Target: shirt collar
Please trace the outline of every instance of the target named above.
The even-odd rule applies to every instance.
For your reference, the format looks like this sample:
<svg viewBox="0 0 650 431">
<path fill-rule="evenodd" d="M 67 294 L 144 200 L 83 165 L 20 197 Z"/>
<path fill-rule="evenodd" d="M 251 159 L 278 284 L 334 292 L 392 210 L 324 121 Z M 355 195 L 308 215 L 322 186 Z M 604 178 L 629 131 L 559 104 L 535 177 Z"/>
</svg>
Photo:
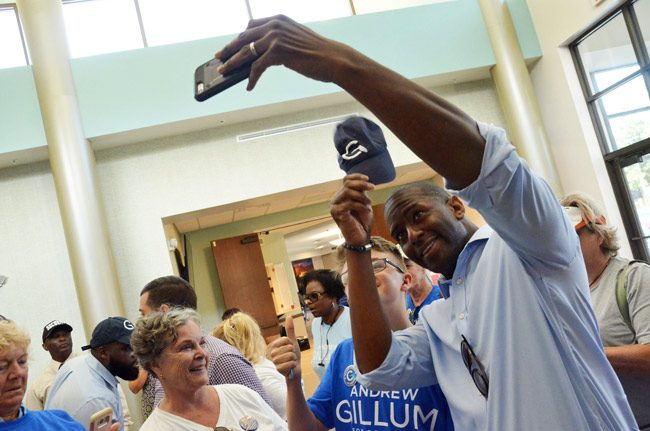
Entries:
<svg viewBox="0 0 650 431">
<path fill-rule="evenodd" d="M 13 420 L 12 421 L 20 419 L 23 417 L 26 411 L 26 409 L 25 405 L 21 403 L 18 413 L 17 417 Z M 7 421 L 0 417 L 0 423 L 11 422 L 11 421 Z"/>
<path fill-rule="evenodd" d="M 468 254 L 476 247 L 480 244 L 487 241 L 494 231 L 493 229 L 486 224 L 476 230 L 464 247 L 458 257 L 455 272 L 462 268 L 467 259 Z M 444 275 L 441 275 L 438 281 L 438 284 L 445 298 L 449 298 L 453 279 L 446 279 Z"/>
<path fill-rule="evenodd" d="M 112 387 L 117 387 L 118 382 L 115 376 L 110 373 L 108 369 L 104 366 L 91 354 L 87 355 L 88 366 L 96 372 Z"/>
</svg>

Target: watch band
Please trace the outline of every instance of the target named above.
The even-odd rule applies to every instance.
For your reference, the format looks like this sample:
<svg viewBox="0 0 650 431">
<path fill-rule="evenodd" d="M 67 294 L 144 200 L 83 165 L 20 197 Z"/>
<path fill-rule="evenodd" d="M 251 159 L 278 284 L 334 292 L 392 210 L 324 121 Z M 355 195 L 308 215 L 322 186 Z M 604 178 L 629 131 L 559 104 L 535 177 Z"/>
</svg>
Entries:
<svg viewBox="0 0 650 431">
<path fill-rule="evenodd" d="M 361 253 L 370 251 L 373 246 L 376 244 L 374 242 L 371 238 L 368 243 L 360 246 L 354 245 L 349 244 L 346 242 L 342 244 L 342 247 L 347 250 Z"/>
</svg>

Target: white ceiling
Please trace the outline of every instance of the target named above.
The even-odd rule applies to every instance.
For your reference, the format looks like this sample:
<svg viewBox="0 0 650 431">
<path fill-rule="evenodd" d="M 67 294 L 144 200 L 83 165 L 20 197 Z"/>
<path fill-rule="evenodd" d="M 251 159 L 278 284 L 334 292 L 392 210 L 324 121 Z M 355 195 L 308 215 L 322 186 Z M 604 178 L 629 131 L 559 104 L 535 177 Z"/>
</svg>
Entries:
<svg viewBox="0 0 650 431">
<path fill-rule="evenodd" d="M 173 223 L 180 234 L 262 216 L 315 204 L 329 201 L 341 186 L 340 180 L 336 180 L 311 186 L 237 202 L 225 205 L 173 216 L 164 219 L 164 223 Z M 287 249 L 290 256 L 310 252 L 316 255 L 324 254 L 329 252 L 328 241 L 338 238 L 338 230 L 329 217 L 321 217 L 314 220 L 304 220 L 281 226 L 268 226 L 257 232 L 272 231 L 279 231 L 286 235 Z M 396 167 L 397 176 L 395 180 L 389 184 L 378 186 L 377 189 L 381 189 L 433 178 L 437 175 L 432 169 L 422 162 Z"/>
</svg>

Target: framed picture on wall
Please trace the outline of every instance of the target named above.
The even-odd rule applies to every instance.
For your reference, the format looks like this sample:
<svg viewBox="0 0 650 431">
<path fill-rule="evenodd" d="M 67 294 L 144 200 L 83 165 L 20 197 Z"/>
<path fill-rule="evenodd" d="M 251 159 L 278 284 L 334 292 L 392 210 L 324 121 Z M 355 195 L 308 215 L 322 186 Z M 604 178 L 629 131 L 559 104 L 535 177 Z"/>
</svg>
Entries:
<svg viewBox="0 0 650 431">
<path fill-rule="evenodd" d="M 306 273 L 314 270 L 314 264 L 312 258 L 306 258 L 297 260 L 291 262 L 293 270 L 298 286 L 300 286 L 300 278 Z"/>
</svg>

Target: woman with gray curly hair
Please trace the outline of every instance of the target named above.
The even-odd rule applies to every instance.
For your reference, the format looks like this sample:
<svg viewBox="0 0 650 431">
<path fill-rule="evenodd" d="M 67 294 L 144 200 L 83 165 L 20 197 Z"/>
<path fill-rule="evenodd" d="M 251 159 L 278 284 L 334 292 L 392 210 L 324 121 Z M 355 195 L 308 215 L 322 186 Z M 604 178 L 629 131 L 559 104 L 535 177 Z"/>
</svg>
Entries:
<svg viewBox="0 0 650 431">
<path fill-rule="evenodd" d="M 208 378 L 207 367 L 208 355 L 204 348 L 205 338 L 200 326 L 199 314 L 190 309 L 176 309 L 163 313 L 153 313 L 137 321 L 131 340 L 134 352 L 144 369 L 159 378 L 165 391 L 165 397 L 141 427 L 141 431 L 175 431 L 179 430 L 204 431 L 236 429 L 265 431 L 287 430 L 287 425 L 256 392 L 244 386 L 228 384 L 213 386 L 208 386 Z"/>
</svg>

